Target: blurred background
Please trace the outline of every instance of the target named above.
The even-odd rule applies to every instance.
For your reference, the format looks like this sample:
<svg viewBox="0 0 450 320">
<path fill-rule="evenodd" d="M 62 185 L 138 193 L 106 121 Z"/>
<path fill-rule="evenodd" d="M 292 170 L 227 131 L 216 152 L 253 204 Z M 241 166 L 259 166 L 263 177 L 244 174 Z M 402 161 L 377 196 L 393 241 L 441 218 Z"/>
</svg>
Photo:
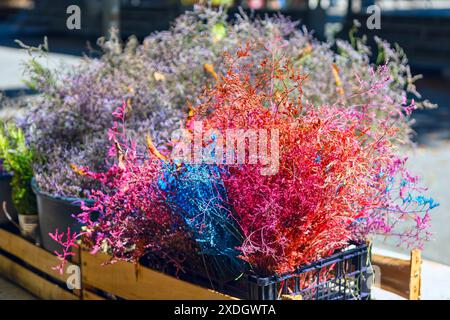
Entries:
<svg viewBox="0 0 450 320">
<path fill-rule="evenodd" d="M 409 152 L 411 169 L 423 178 L 423 184 L 429 186 L 429 192 L 441 205 L 433 211 L 433 224 L 434 240 L 425 247 L 423 254 L 426 259 L 450 266 L 450 168 L 450 0 L 278 0 L 212 0 L 212 5 L 224 5 L 232 16 L 239 8 L 260 15 L 281 13 L 300 21 L 322 41 L 332 41 L 336 38 L 347 38 L 355 19 L 362 23 L 358 33 L 367 35 L 369 41 L 376 35 L 392 43 L 398 43 L 407 54 L 413 73 L 425 75 L 416 85 L 425 98 L 439 105 L 438 109 L 414 112 L 417 149 Z M 22 81 L 22 65 L 28 54 L 13 40 L 18 39 L 29 45 L 39 45 L 47 35 L 51 53 L 49 63 L 75 64 L 89 48 L 94 46 L 97 38 L 106 34 L 110 27 L 118 28 L 123 39 L 135 34 L 140 39 L 154 31 L 167 29 L 176 17 L 193 6 L 197 1 L 189 0 L 0 0 L 0 92 L 9 97 L 33 94 Z M 71 5 L 77 5 L 81 10 L 81 29 L 70 30 L 66 27 L 67 9 Z M 372 12 L 367 13 L 367 8 L 375 4 L 381 9 L 381 29 L 368 30 L 365 22 Z M 377 247 L 406 253 L 384 239 L 377 239 Z M 450 283 L 447 288 L 450 293 Z"/>
</svg>

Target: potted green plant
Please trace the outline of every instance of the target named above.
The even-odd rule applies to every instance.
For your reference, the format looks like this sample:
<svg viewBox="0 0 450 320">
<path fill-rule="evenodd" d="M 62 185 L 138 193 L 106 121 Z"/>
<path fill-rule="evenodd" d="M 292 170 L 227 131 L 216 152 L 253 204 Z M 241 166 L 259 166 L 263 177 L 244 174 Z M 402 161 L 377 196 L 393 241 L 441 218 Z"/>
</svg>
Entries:
<svg viewBox="0 0 450 320">
<path fill-rule="evenodd" d="M 12 202 L 11 189 L 12 174 L 5 169 L 3 165 L 4 160 L 0 156 L 0 225 L 2 226 L 10 223 L 17 224 L 18 220 L 17 213 Z M 10 98 L 5 96 L 0 93 L 0 124 L 2 125 L 7 122 L 14 121 L 20 117 L 26 109 L 26 100 L 21 98 Z"/>
<path fill-rule="evenodd" d="M 21 235 L 32 240 L 37 240 L 38 222 L 36 198 L 31 188 L 31 180 L 33 176 L 32 164 L 34 156 L 32 151 L 27 144 L 23 131 L 12 123 L 8 123 L 3 125 L 0 129 L 0 156 L 3 160 L 3 166 L 6 171 L 12 173 L 11 182 L 11 191 L 13 204 L 18 214 L 19 224 Z"/>
</svg>

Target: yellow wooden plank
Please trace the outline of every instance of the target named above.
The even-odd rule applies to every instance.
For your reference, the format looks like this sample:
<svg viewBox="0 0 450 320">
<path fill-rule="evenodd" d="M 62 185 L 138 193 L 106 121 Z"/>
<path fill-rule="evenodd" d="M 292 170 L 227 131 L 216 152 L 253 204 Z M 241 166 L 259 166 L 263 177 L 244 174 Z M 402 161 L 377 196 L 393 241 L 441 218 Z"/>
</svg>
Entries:
<svg viewBox="0 0 450 320">
<path fill-rule="evenodd" d="M 175 278 L 135 264 L 124 262 L 119 262 L 107 265 L 101 265 L 110 260 L 108 256 L 103 254 L 91 255 L 88 251 L 81 250 L 82 273 L 83 283 L 87 285 L 126 299 L 153 299 L 158 300 L 171 299 L 175 300 L 180 299 L 230 300 L 234 298 L 216 292 Z"/>
<path fill-rule="evenodd" d="M 295 295 L 291 295 L 285 294 L 281 296 L 281 299 L 284 300 L 291 300 L 298 301 L 303 300 L 302 296 L 299 294 Z"/>
<path fill-rule="evenodd" d="M 20 286 L 39 298 L 50 300 L 78 300 L 79 297 L 65 290 L 45 279 L 39 276 L 22 266 L 9 259 L 4 256 L 0 255 L 0 274 Z"/>
<path fill-rule="evenodd" d="M 416 280 L 413 284 L 412 280 L 414 280 L 420 279 L 420 270 L 415 269 L 412 273 L 412 264 L 411 260 L 407 260 L 389 257 L 373 254 L 372 257 L 372 265 L 380 267 L 381 279 L 381 288 L 385 290 L 399 295 L 407 299 L 417 297 L 421 292 Z M 416 277 L 413 279 L 413 273 Z"/>
<path fill-rule="evenodd" d="M 65 282 L 70 274 L 61 274 L 51 268 L 59 265 L 60 262 L 56 256 L 31 243 L 19 236 L 0 228 L 0 248 L 9 253 L 17 257 L 30 265 L 56 279 Z M 72 264 L 68 263 L 66 265 L 66 270 Z"/>
</svg>

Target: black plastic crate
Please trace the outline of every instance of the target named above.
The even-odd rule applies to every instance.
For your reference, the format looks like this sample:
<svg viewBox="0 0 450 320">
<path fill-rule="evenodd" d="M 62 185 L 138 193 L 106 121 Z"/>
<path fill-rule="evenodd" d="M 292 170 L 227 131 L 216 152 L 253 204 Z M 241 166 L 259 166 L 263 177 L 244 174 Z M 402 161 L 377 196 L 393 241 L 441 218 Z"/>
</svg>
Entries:
<svg viewBox="0 0 450 320">
<path fill-rule="evenodd" d="M 297 271 L 288 274 L 266 277 L 259 277 L 255 275 L 247 275 L 246 280 L 248 287 L 248 293 L 244 298 L 255 300 L 274 300 L 281 299 L 282 295 L 301 295 L 303 300 L 361 300 L 370 299 L 370 286 L 368 282 L 371 277 L 369 247 L 365 244 L 355 246 L 354 245 L 344 250 L 336 253 L 328 257 L 311 264 L 300 267 Z"/>
</svg>

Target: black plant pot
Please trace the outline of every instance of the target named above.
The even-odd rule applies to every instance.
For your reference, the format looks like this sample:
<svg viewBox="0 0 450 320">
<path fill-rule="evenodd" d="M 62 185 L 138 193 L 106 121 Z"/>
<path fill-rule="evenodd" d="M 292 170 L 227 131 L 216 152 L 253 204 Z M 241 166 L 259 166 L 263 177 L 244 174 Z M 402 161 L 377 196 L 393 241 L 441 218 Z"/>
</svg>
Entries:
<svg viewBox="0 0 450 320">
<path fill-rule="evenodd" d="M 41 246 L 46 250 L 52 252 L 62 252 L 62 246 L 52 239 L 49 235 L 49 233 L 54 233 L 57 228 L 59 232 L 66 232 L 69 226 L 72 234 L 81 230 L 81 225 L 74 216 L 82 212 L 81 207 L 81 201 L 85 200 L 86 204 L 93 203 L 89 200 L 74 198 L 67 198 L 55 197 L 49 194 L 42 192 L 33 178 L 32 185 L 33 190 L 37 197 L 38 214 L 39 218 Z"/>
<path fill-rule="evenodd" d="M 11 195 L 11 183 L 12 175 L 6 174 L 0 174 L 0 225 L 4 225 L 10 222 L 5 214 L 3 207 L 4 202 L 7 211 L 14 222 L 18 223 L 18 218 L 17 213 L 13 205 Z"/>
</svg>

